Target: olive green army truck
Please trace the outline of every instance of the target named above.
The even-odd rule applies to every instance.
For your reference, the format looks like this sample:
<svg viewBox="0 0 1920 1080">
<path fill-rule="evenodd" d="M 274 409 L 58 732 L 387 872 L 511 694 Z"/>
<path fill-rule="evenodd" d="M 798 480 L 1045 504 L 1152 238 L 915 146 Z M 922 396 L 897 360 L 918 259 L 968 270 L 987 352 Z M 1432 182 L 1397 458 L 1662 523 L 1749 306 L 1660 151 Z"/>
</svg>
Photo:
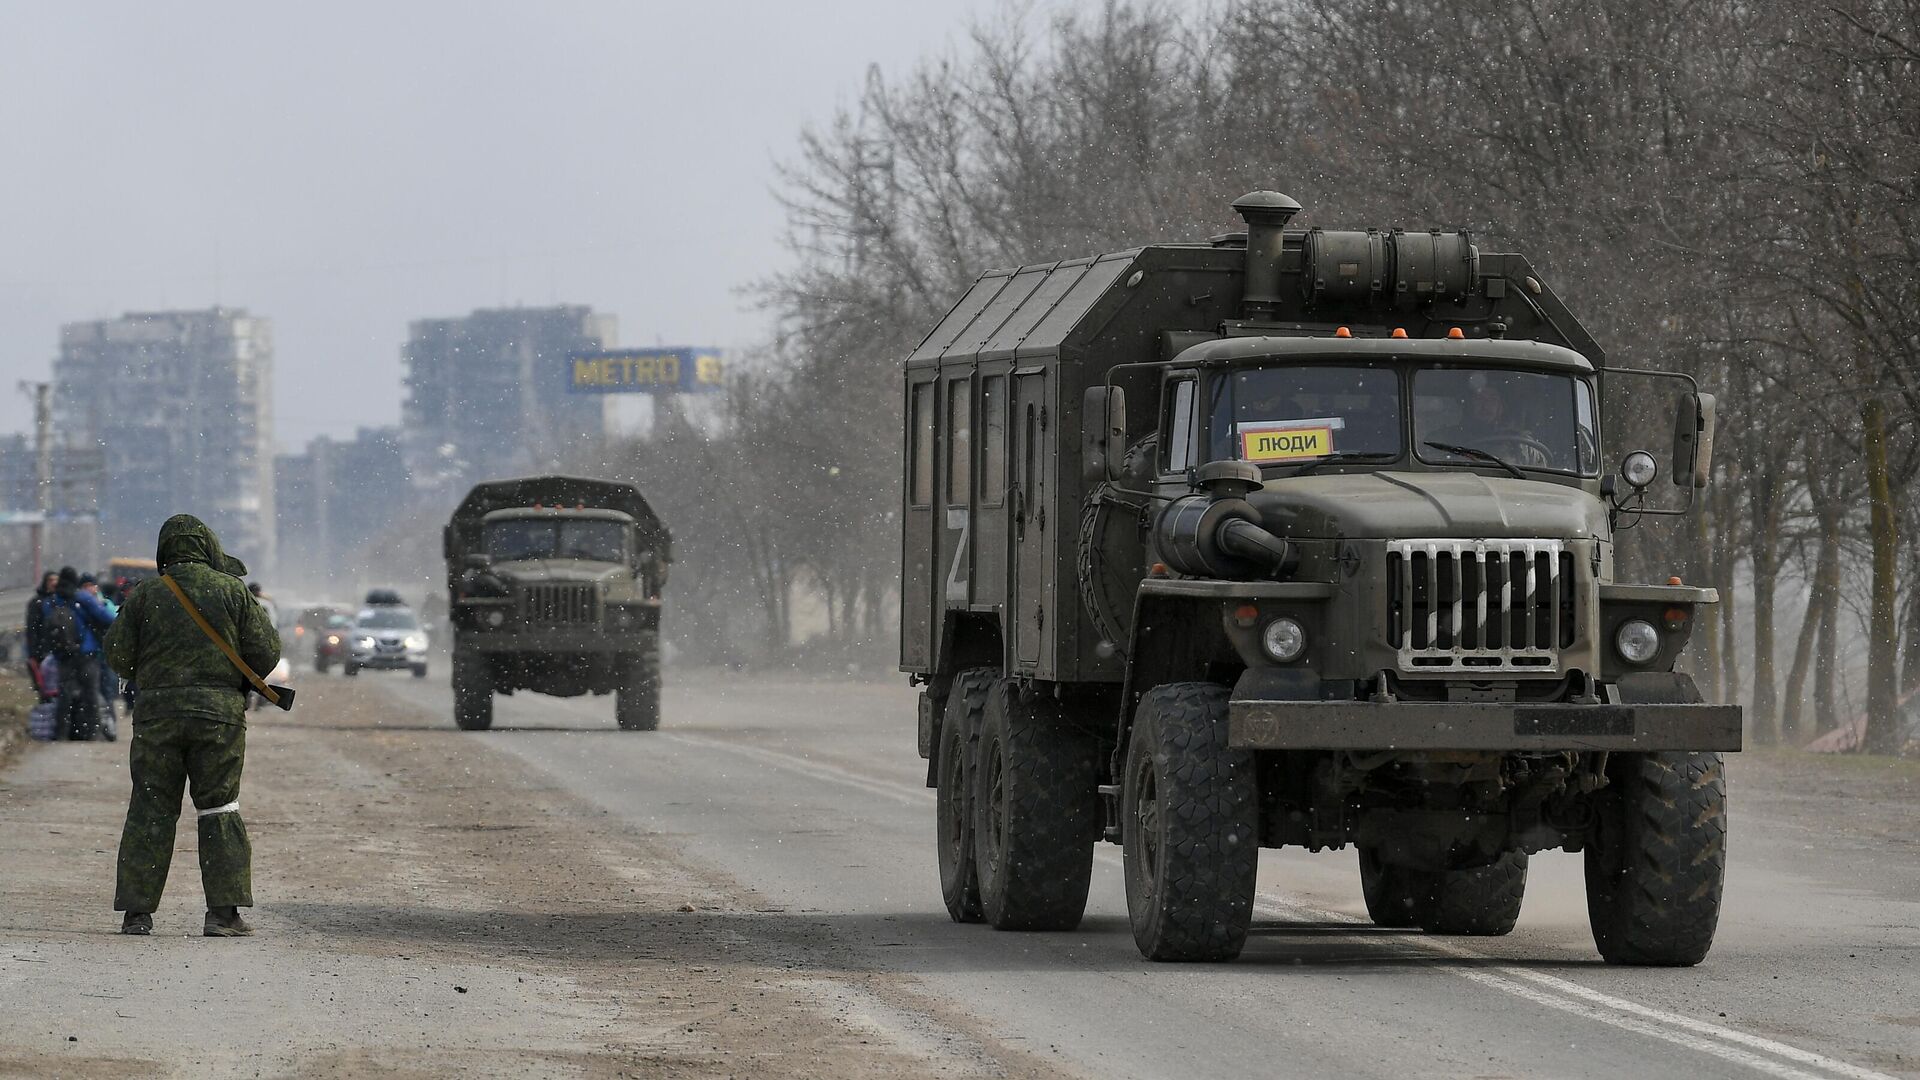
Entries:
<svg viewBox="0 0 1920 1080">
<path fill-rule="evenodd" d="M 1592 928 L 1603 958 L 1622 964 L 1693 965 L 1711 947 L 1724 868 L 1725 798 L 1720 753 L 1741 748 L 1740 709 L 1706 703 L 1676 663 L 1713 589 L 1615 580 L 1615 534 L 1657 515 L 1685 513 L 1708 477 L 1715 403 L 1683 376 L 1616 368 L 1522 255 L 1481 252 L 1466 232 L 1287 229 L 1297 203 L 1260 191 L 1236 201 L 1246 232 L 984 274 L 906 360 L 902 668 L 921 684 L 918 745 L 937 793 L 938 866 L 951 916 L 1007 929 L 1072 929 L 1083 915 L 1096 842 L 1122 845 L 1127 905 L 1139 950 L 1158 960 L 1227 960 L 1241 952 L 1252 919 L 1260 847 L 1357 848 L 1364 899 L 1377 924 L 1447 934 L 1503 934 L 1515 925 L 1533 852 L 1583 851 Z M 1675 402 L 1668 485 L 1653 454 L 1610 444 L 1602 389 L 1640 379 L 1636 417 Z"/>
<path fill-rule="evenodd" d="M 464 730 L 484 730 L 491 726 L 494 694 L 528 690 L 552 696 L 616 693 L 615 715 L 621 730 L 653 730 L 658 726 L 660 707 L 659 637 L 662 593 L 671 556 L 669 532 L 636 489 L 626 484 L 564 476 L 544 476 L 482 483 L 473 488 L 457 508 L 444 533 L 451 621 L 454 635 L 452 684 L 456 723 Z"/>
</svg>

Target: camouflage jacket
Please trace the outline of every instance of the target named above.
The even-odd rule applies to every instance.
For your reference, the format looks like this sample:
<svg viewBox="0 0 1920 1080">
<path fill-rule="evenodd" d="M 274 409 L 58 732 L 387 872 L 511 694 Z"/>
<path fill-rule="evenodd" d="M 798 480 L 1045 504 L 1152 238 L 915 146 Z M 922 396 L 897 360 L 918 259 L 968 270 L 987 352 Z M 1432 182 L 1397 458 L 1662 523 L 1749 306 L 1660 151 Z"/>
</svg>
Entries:
<svg viewBox="0 0 1920 1080">
<path fill-rule="evenodd" d="M 107 638 L 107 660 L 114 671 L 137 687 L 133 722 L 161 716 L 192 716 L 232 724 L 245 724 L 246 680 L 190 618 L 162 579 L 143 581 L 127 599 Z M 242 658 L 263 678 L 280 659 L 280 638 L 264 608 L 253 599 L 240 578 L 247 570 L 242 562 L 225 554 L 212 531 L 192 515 L 175 515 L 160 530 L 157 559 L 163 573 L 173 578 L 211 625 L 236 648 Z"/>
</svg>

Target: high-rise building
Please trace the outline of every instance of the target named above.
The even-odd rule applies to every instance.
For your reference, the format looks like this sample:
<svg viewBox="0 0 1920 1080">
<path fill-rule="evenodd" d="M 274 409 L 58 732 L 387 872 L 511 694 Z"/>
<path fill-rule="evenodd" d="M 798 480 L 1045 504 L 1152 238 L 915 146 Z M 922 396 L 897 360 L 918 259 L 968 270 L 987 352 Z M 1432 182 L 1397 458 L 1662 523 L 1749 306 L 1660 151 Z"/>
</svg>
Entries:
<svg viewBox="0 0 1920 1080">
<path fill-rule="evenodd" d="M 367 545 L 409 508 L 409 482 L 398 428 L 361 428 L 352 440 L 337 440 L 324 436 L 313 439 L 302 454 L 280 456 L 276 462 L 276 500 L 281 578 L 286 581 L 320 582 L 354 570 Z"/>
<path fill-rule="evenodd" d="M 204 310 L 128 314 L 116 319 L 66 324 L 54 370 L 54 437 L 58 445 L 98 449 L 101 459 L 99 518 L 102 542 L 110 556 L 150 552 L 159 524 L 174 513 L 194 513 L 213 527 L 230 550 L 258 570 L 271 568 L 275 554 L 272 419 L 272 339 L 270 322 L 241 310 L 218 307 Z"/>
<path fill-rule="evenodd" d="M 449 492 L 481 479 L 526 473 L 557 465 L 571 449 L 604 437 L 604 399 L 568 394 L 567 357 L 572 352 L 609 348 L 615 341 L 615 318 L 580 305 L 538 308 L 481 309 L 461 318 L 414 321 L 404 353 L 407 394 L 403 407 L 407 463 L 416 486 Z"/>
</svg>

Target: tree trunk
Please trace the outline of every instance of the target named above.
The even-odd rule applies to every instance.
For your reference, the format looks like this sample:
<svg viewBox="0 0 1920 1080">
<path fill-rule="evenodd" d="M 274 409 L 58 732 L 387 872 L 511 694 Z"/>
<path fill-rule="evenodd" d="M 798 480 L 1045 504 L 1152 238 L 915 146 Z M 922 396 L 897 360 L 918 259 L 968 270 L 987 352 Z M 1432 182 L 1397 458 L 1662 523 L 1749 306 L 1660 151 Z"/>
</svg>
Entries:
<svg viewBox="0 0 1920 1080">
<path fill-rule="evenodd" d="M 1869 397 L 1862 408 L 1872 547 L 1872 574 L 1869 631 L 1865 752 L 1888 754 L 1896 750 L 1898 682 L 1897 661 L 1897 577 L 1898 533 L 1889 473 L 1885 404 L 1880 398 Z"/>
<path fill-rule="evenodd" d="M 1779 740 L 1774 659 L 1775 606 L 1778 565 L 1779 490 L 1778 475 L 1770 456 L 1766 454 L 1750 474 L 1752 481 L 1749 495 L 1752 523 L 1749 554 L 1753 576 L 1753 633 L 1752 704 L 1749 727 L 1758 742 L 1769 745 Z"/>
<path fill-rule="evenodd" d="M 1830 532 L 1824 519 L 1821 524 L 1820 545 L 1802 624 L 1797 638 L 1793 659 L 1781 705 L 1780 740 L 1789 745 L 1796 745 L 1803 740 L 1803 721 L 1807 677 L 1813 664 L 1817 644 L 1824 646 L 1826 636 L 1824 630 L 1830 607 L 1830 596 L 1825 590 L 1830 579 L 1837 583 L 1839 547 L 1837 531 Z M 1820 659 L 1831 691 L 1830 658 L 1822 651 Z M 1816 675 L 1816 714 L 1813 727 L 1821 726 Z"/>
<path fill-rule="evenodd" d="M 1695 583 L 1722 584 L 1717 576 L 1714 536 L 1714 499 L 1704 498 L 1698 501 L 1693 519 L 1693 556 L 1689 579 Z M 1727 700 L 1722 691 L 1722 674 L 1720 654 L 1720 609 L 1717 605 L 1709 610 L 1699 626 L 1701 652 L 1698 669 L 1707 685 L 1702 688 L 1707 701 L 1722 702 Z"/>
</svg>

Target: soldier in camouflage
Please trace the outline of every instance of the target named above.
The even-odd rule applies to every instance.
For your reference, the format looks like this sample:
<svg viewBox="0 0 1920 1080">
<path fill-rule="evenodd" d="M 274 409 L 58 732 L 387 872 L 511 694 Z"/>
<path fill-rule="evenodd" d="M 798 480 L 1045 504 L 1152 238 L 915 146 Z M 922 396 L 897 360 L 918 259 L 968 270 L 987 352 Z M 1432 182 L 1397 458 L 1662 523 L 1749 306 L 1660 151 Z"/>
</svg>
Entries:
<svg viewBox="0 0 1920 1080">
<path fill-rule="evenodd" d="M 122 933 L 148 934 L 167 879 L 183 792 L 190 783 L 198 820 L 199 860 L 208 910 L 203 931 L 208 936 L 245 936 L 253 932 L 237 910 L 252 905 L 249 843 L 238 802 L 245 747 L 246 681 L 196 624 L 161 579 L 142 582 L 131 594 L 107 637 L 107 655 L 113 669 L 137 688 L 130 753 L 132 797 L 119 850 L 115 910 L 125 912 Z M 159 532 L 157 563 L 255 672 L 267 672 L 278 662 L 282 644 L 272 622 L 241 581 L 246 566 L 224 552 L 212 531 L 194 516 L 182 514 L 168 519 Z"/>
</svg>

